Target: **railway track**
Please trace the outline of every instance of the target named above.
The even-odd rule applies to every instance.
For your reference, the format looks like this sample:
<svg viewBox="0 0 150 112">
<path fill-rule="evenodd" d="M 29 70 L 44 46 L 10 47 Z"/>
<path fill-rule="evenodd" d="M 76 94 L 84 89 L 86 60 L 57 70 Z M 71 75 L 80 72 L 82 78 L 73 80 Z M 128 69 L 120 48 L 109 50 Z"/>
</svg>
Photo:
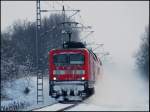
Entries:
<svg viewBox="0 0 150 112">
<path fill-rule="evenodd" d="M 77 101 L 73 102 L 75 101 L 69 102 L 65 102 L 61 103 L 57 102 L 55 104 L 49 105 L 42 107 L 37 108 L 32 110 L 33 111 L 56 111 L 56 112 L 69 110 L 70 109 L 84 102 L 85 102 L 85 100 L 89 99 L 87 98 L 82 101 Z"/>
<path fill-rule="evenodd" d="M 59 103 L 55 103 L 55 104 L 47 106 L 46 106 L 39 108 L 31 110 L 33 111 L 62 111 L 70 109 L 78 105 L 79 105 L 79 103 L 69 104 L 71 103 L 65 104 Z"/>
</svg>

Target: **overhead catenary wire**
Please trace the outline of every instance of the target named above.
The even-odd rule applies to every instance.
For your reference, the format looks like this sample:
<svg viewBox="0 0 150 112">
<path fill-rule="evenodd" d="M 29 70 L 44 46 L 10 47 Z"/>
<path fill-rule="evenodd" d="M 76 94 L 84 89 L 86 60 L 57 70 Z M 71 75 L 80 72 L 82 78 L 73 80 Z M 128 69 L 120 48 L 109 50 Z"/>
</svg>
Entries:
<svg viewBox="0 0 150 112">
<path fill-rule="evenodd" d="M 83 32 L 89 32 L 86 36 L 84 36 L 84 38 L 81 38 L 81 41 L 86 40 L 90 36 L 91 33 L 94 33 L 94 31 L 85 31 L 83 29 L 86 29 L 86 30 L 90 28 L 91 29 L 90 27 L 86 27 L 84 26 L 85 24 L 81 15 L 79 12 L 78 15 L 80 19 L 79 19 L 81 21 L 80 24 L 83 24 L 81 25 L 82 26 L 82 30 Z M 97 45 L 97 47 L 93 48 L 93 51 L 97 50 L 99 48 L 101 47 L 102 48 L 102 52 L 105 54 L 109 55 L 109 53 L 104 53 L 104 48 L 102 47 L 104 44 L 94 44 L 94 45 Z M 72 9 L 73 10 L 67 3 L 65 5 L 68 9 Z M 58 1 L 57 4 L 59 4 L 59 5 L 64 5 L 64 2 L 62 1 L 63 4 L 60 3 Z M 77 27 L 80 28 L 80 27 Z M 84 25 L 83 25 L 84 24 Z M 105 56 L 105 55 L 104 55 Z M 103 57 L 103 56 L 102 56 Z"/>
</svg>

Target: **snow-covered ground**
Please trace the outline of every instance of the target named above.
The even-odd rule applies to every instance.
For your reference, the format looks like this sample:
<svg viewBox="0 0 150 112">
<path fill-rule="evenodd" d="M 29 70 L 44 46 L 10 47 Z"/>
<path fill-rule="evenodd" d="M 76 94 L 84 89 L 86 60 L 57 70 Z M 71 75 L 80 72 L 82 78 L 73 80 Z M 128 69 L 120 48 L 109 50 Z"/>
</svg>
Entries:
<svg viewBox="0 0 150 112">
<path fill-rule="evenodd" d="M 2 100 L 1 102 L 1 106 L 7 106 L 14 102 L 15 101 L 16 103 L 23 102 L 27 104 L 28 104 L 25 110 L 30 110 L 34 108 L 38 108 L 39 106 L 43 106 L 48 104 L 52 104 L 56 102 L 55 99 L 52 98 L 48 95 L 49 91 L 48 93 L 49 87 L 49 81 L 48 77 L 44 77 L 44 104 L 38 104 L 37 106 L 37 88 L 36 86 L 37 82 L 37 78 L 36 76 L 32 76 L 31 78 L 30 76 L 29 85 L 30 90 L 29 94 L 26 94 L 23 92 L 25 88 L 28 84 L 28 80 L 27 82 L 26 78 L 22 78 L 18 79 L 10 84 L 9 82 L 7 83 L 5 84 L 7 84 L 7 88 L 5 88 L 6 92 L 6 94 L 9 98 L 11 100 Z"/>
<path fill-rule="evenodd" d="M 98 83 L 96 85 L 95 90 L 95 94 L 87 100 L 82 104 L 70 109 L 72 111 L 78 110 L 83 111 L 89 110 L 98 111 L 96 110 L 103 111 L 127 111 L 148 111 L 149 109 L 149 82 L 145 81 L 141 74 L 137 73 L 139 72 L 131 68 L 126 66 L 116 66 L 114 65 L 110 67 L 104 66 L 103 75 L 103 79 L 98 79 Z"/>
<path fill-rule="evenodd" d="M 68 110 L 66 111 L 78 111 L 76 110 L 81 111 L 141 111 L 146 110 L 142 108 L 144 107 L 134 106 L 136 107 L 130 106 L 132 107 L 128 106 L 124 106 L 110 105 L 102 105 L 88 104 L 85 103 L 81 104 L 75 107 Z"/>
<path fill-rule="evenodd" d="M 144 78 L 142 78 L 142 75 L 138 73 L 138 72 L 131 68 L 126 66 L 116 66 L 114 65 L 109 67 L 107 66 L 103 66 L 103 78 L 99 77 L 96 84 L 95 89 L 95 94 L 81 104 L 69 110 L 73 111 L 76 110 L 80 111 L 85 110 L 83 111 L 89 110 L 93 111 L 100 110 L 107 111 L 111 110 L 118 111 L 122 110 L 129 111 L 149 111 L 149 82 L 144 80 Z M 52 104 L 56 102 L 55 100 L 48 95 L 49 85 L 49 81 L 48 77 L 44 77 L 44 104 L 41 104 L 37 105 L 36 100 L 36 77 L 31 77 L 30 80 L 30 85 L 29 87 L 31 91 L 27 95 L 23 93 L 25 86 L 26 88 L 27 82 L 25 78 L 23 78 L 19 79 L 14 82 L 12 87 L 9 88 L 9 83 L 7 84 L 8 88 L 6 88 L 6 93 L 9 97 L 12 100 L 2 101 L 1 100 L 1 105 L 7 105 L 14 101 L 19 102 L 27 102 L 31 105 L 24 110 L 29 110 L 44 106 L 45 105 Z M 56 111 L 58 106 L 55 105 L 47 107 L 46 110 L 52 110 L 52 108 L 56 109 Z"/>
</svg>

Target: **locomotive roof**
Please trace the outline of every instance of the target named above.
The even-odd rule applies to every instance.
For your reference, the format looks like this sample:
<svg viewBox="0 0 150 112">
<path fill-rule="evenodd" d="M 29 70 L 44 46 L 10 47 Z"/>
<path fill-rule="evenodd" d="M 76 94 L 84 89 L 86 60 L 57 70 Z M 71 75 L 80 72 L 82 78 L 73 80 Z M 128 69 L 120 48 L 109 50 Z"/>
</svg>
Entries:
<svg viewBox="0 0 150 112">
<path fill-rule="evenodd" d="M 86 47 L 82 42 L 70 41 L 69 42 L 65 42 L 63 45 L 63 48 L 86 48 Z"/>
<path fill-rule="evenodd" d="M 54 50 L 86 50 L 90 52 L 88 53 L 91 53 L 96 60 L 98 59 L 97 55 L 91 50 L 86 48 L 66 48 L 68 49 L 64 48 L 58 48 L 56 49 L 51 49 Z"/>
<path fill-rule="evenodd" d="M 86 48 L 57 48 L 55 49 L 51 49 L 54 50 L 87 50 L 85 49 L 89 50 Z"/>
<path fill-rule="evenodd" d="M 93 55 L 94 59 L 98 61 L 98 63 L 99 61 L 102 66 L 102 62 L 101 61 L 93 51 L 89 49 L 85 48 L 59 48 L 55 49 L 51 49 L 55 51 L 56 50 L 85 50 L 89 51 L 89 53 Z"/>
<path fill-rule="evenodd" d="M 52 49 L 55 50 L 88 50 L 90 54 L 91 53 L 92 54 L 95 60 L 100 61 L 96 54 L 91 50 L 87 48 L 86 47 L 82 42 L 70 41 L 67 42 L 63 44 L 63 48 Z"/>
</svg>

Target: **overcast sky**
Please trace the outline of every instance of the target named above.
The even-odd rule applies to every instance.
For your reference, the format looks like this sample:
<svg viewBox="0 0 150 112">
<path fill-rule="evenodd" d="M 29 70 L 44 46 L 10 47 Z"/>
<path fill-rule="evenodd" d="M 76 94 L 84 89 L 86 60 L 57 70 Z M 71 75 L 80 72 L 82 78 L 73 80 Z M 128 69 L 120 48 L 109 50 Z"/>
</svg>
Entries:
<svg viewBox="0 0 150 112">
<path fill-rule="evenodd" d="M 149 1 L 65 1 L 64 4 L 69 5 L 72 9 L 77 9 L 81 10 L 80 14 L 82 17 L 82 21 L 86 25 L 90 25 L 94 28 L 93 29 L 95 32 L 92 36 L 88 38 L 88 41 L 94 41 L 97 43 L 103 43 L 104 45 L 105 50 L 110 52 L 112 57 L 114 61 L 126 62 L 130 62 L 132 60 L 132 56 L 138 47 L 140 42 L 140 38 L 145 29 L 145 26 L 149 24 Z M 1 4 L 1 25 L 2 31 L 6 29 L 7 26 L 11 25 L 14 21 L 19 19 L 23 20 L 25 19 L 31 21 L 35 21 L 36 17 L 36 2 L 34 1 L 2 1 Z M 44 9 L 53 8 L 60 8 L 58 4 L 63 2 L 44 2 L 46 1 L 42 2 L 42 7 L 44 7 Z"/>
</svg>

